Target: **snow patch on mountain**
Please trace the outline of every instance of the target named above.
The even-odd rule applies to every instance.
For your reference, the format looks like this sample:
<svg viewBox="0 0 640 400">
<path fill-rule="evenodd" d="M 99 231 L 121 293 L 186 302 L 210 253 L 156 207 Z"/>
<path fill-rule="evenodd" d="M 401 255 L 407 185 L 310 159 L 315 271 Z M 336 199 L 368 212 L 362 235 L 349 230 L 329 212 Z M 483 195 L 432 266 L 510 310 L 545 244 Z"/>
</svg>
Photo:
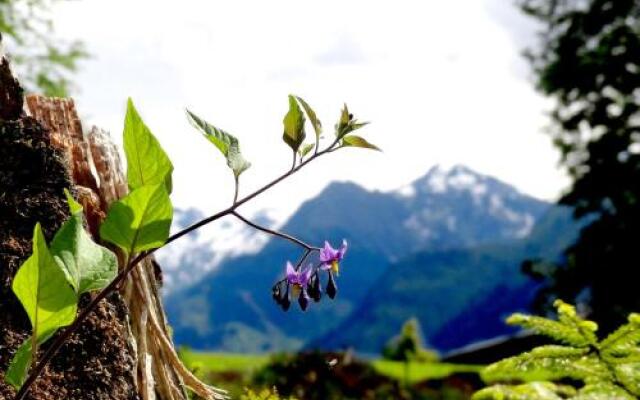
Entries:
<svg viewBox="0 0 640 400">
<path fill-rule="evenodd" d="M 414 182 L 413 184 L 401 187 L 394 192 L 401 197 L 415 197 L 418 192 L 426 194 L 444 194 L 452 191 L 459 192 L 468 192 L 472 197 L 476 205 L 480 204 L 483 198 L 489 191 L 487 184 L 488 177 L 477 173 L 463 166 L 459 165 L 449 168 L 445 168 L 439 165 L 434 167 L 428 172 L 426 176 Z"/>
<path fill-rule="evenodd" d="M 156 252 L 156 256 L 163 270 L 163 291 L 169 292 L 178 287 L 184 287 L 196 282 L 208 273 L 214 270 L 224 260 L 228 258 L 246 254 L 255 254 L 261 250 L 268 240 L 268 236 L 249 227 L 237 219 L 230 216 L 191 233 Z M 175 233 L 204 218 L 204 214 L 196 208 L 176 209 L 171 231 Z M 245 216 L 264 227 L 277 228 L 283 224 L 277 212 L 270 210 L 262 210 L 254 214 Z"/>
<path fill-rule="evenodd" d="M 506 238 L 522 238 L 528 235 L 534 227 L 536 217 L 522 208 L 521 200 L 526 197 L 513 188 L 491 177 L 480 174 L 462 165 L 457 165 L 450 168 L 435 166 L 423 177 L 408 185 L 402 187 L 393 192 L 395 196 L 407 202 L 409 207 L 414 210 L 408 218 L 403 222 L 403 226 L 410 230 L 425 243 L 438 238 L 438 235 L 433 233 L 433 224 L 441 224 L 442 228 L 452 233 L 464 228 L 459 221 L 460 215 L 456 215 L 457 209 L 454 204 L 471 200 L 471 204 L 466 208 L 471 212 L 481 213 L 497 221 L 502 221 L 502 235 Z"/>
</svg>

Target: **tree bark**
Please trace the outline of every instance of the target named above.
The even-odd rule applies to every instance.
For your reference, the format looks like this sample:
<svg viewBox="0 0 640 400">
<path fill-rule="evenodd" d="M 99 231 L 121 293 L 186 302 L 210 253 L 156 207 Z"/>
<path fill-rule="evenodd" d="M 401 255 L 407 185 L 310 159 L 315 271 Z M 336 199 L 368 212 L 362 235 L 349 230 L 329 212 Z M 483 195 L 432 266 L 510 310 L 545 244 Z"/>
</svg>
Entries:
<svg viewBox="0 0 640 400">
<path fill-rule="evenodd" d="M 12 279 L 19 266 L 31 254 L 31 237 L 35 222 L 41 222 L 46 238 L 50 240 L 61 224 L 69 217 L 63 189 L 67 187 L 84 207 L 88 230 L 99 243 L 98 228 L 112 202 L 127 194 L 127 186 L 117 149 L 106 132 L 94 127 L 85 133 L 72 100 L 28 96 L 24 108 L 22 89 L 11 75 L 7 61 L 3 59 L 0 65 L 0 399 L 11 399 L 15 394 L 14 389 L 4 383 L 4 373 L 17 348 L 29 334 L 30 328 L 26 314 L 11 290 Z M 142 262 L 129 277 L 121 292 L 108 297 L 63 347 L 36 382 L 30 393 L 30 399 L 187 400 L 186 387 L 191 388 L 199 397 L 210 399 L 224 398 L 224 392 L 204 385 L 184 367 L 178 358 L 168 333 L 167 324 L 158 289 L 160 269 L 151 258 Z M 81 300 L 80 307 L 86 306 L 91 296 L 86 294 Z M 48 348 L 45 342 L 40 353 Z"/>
</svg>

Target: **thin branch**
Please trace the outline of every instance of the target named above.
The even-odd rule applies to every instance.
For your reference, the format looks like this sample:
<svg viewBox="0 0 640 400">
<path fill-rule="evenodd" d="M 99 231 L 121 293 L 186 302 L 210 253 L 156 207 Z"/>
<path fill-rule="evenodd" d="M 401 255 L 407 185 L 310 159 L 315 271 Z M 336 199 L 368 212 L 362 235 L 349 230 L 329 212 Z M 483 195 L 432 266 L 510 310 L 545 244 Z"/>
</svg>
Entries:
<svg viewBox="0 0 640 400">
<path fill-rule="evenodd" d="M 246 224 L 252 227 L 257 230 L 261 231 L 274 236 L 280 237 L 287 240 L 292 242 L 304 248 L 308 251 L 319 251 L 320 248 L 312 246 L 297 238 L 282 232 L 277 231 L 257 224 L 247 219 L 235 211 L 232 211 L 231 214 Z"/>
<path fill-rule="evenodd" d="M 312 251 L 311 249 L 306 249 L 305 251 L 299 260 L 296 265 L 296 269 L 298 269 L 303 263 Z"/>
<path fill-rule="evenodd" d="M 97 307 L 98 303 L 117 290 L 119 286 L 142 260 L 146 257 L 156 252 L 159 248 L 139 253 L 124 269 L 122 269 L 118 274 L 109 284 L 96 295 L 86 308 L 82 310 L 72 324 L 63 330 L 43 355 L 40 362 L 35 366 L 16 395 L 15 400 L 24 400 L 34 382 L 42 372 L 45 367 L 73 333 L 77 331 L 81 325 L 86 319 Z M 236 208 L 256 197 L 298 171 L 304 166 L 321 156 L 332 151 L 334 146 L 338 143 L 337 138 L 329 147 L 322 151 L 315 154 L 310 158 L 288 171 L 259 189 L 239 200 L 229 207 L 198 222 L 169 237 L 162 247 L 199 228 L 234 212 Z"/>
</svg>

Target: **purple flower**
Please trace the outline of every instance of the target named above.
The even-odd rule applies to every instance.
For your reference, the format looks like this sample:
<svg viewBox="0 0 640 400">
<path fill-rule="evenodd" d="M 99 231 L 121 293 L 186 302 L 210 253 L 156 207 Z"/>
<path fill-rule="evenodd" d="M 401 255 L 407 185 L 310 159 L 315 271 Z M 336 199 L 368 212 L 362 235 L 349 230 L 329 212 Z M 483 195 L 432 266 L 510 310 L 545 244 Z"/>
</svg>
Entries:
<svg viewBox="0 0 640 400">
<path fill-rule="evenodd" d="M 308 286 L 313 272 L 313 268 L 310 264 L 306 268 L 296 271 L 291 262 L 287 262 L 286 271 L 286 278 L 287 284 L 292 286 L 293 297 L 298 297 L 298 301 L 301 308 L 304 312 L 306 310 L 309 303 Z"/>
<path fill-rule="evenodd" d="M 322 263 L 321 269 L 326 270 L 330 270 L 338 274 L 339 272 L 339 262 L 343 259 L 348 247 L 347 241 L 343 239 L 342 246 L 338 249 L 334 249 L 326 240 L 324 248 L 320 249 L 319 258 Z"/>
<path fill-rule="evenodd" d="M 311 264 L 305 268 L 297 272 L 290 262 L 287 262 L 286 271 L 286 279 L 289 284 L 303 288 L 307 286 L 309 282 L 312 273 L 312 269 Z"/>
</svg>

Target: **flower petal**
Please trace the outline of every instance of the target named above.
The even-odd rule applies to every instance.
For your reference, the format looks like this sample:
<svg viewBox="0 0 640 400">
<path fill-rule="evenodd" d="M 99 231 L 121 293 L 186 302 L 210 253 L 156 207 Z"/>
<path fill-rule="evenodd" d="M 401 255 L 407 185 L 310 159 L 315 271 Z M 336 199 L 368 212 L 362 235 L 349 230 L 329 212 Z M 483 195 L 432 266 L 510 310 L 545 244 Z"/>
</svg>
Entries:
<svg viewBox="0 0 640 400">
<path fill-rule="evenodd" d="M 313 268 L 311 264 L 310 263 L 300 275 L 299 284 L 304 287 L 306 287 L 311 277 L 312 272 Z"/>
<path fill-rule="evenodd" d="M 332 248 L 328 241 L 325 241 L 325 243 L 324 248 L 320 249 L 319 258 L 321 262 L 326 263 L 326 262 L 330 262 L 336 250 Z"/>
<path fill-rule="evenodd" d="M 287 261 L 286 270 L 286 277 L 288 282 L 291 283 L 296 283 L 298 279 L 298 274 L 295 270 L 291 262 Z"/>
<path fill-rule="evenodd" d="M 338 260 L 342 260 L 348 248 L 348 244 L 346 240 L 347 239 L 343 239 L 342 245 L 340 249 L 337 252 L 337 254 Z"/>
</svg>

